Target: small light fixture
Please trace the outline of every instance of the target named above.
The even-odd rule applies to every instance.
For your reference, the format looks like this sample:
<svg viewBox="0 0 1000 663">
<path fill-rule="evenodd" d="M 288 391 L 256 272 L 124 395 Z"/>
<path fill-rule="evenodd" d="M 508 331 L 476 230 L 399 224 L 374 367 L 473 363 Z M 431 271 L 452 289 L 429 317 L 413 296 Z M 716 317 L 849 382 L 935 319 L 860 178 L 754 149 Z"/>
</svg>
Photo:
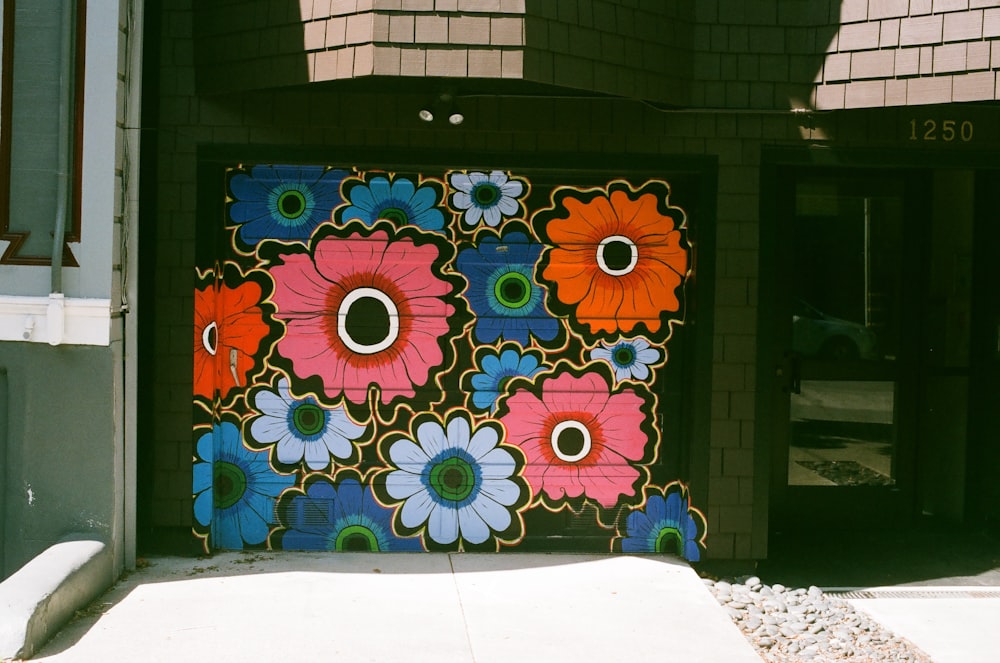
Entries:
<svg viewBox="0 0 1000 663">
<path fill-rule="evenodd" d="M 433 101 L 422 106 L 418 112 L 418 118 L 422 121 L 430 123 L 434 121 L 436 117 L 442 117 L 447 118 L 448 123 L 454 126 L 458 126 L 464 122 L 465 118 L 464 114 L 457 108 L 454 95 L 449 92 L 442 92 L 433 99 Z"/>
</svg>

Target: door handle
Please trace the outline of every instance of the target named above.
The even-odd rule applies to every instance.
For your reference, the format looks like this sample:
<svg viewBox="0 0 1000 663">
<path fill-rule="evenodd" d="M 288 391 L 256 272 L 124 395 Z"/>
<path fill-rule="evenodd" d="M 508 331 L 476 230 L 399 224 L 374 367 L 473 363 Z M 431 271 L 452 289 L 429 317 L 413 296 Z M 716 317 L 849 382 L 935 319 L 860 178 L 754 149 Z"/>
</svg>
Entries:
<svg viewBox="0 0 1000 663">
<path fill-rule="evenodd" d="M 788 393 L 797 394 L 801 394 L 801 365 L 799 353 L 790 352 L 785 354 L 782 364 L 776 369 L 776 376 L 785 378 L 782 384 L 782 389 Z"/>
<path fill-rule="evenodd" d="M 240 383 L 238 371 L 238 350 L 231 347 L 229 355 L 229 367 L 236 386 L 241 386 Z"/>
</svg>

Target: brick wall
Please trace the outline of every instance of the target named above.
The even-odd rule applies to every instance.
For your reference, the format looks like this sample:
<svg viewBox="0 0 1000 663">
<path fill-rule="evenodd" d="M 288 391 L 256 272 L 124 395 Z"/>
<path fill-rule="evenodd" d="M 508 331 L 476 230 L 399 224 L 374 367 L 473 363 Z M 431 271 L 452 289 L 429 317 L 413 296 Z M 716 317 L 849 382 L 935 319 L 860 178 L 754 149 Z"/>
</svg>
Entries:
<svg viewBox="0 0 1000 663">
<path fill-rule="evenodd" d="M 941 35 L 967 35 L 955 3 L 824 0 L 700 0 L 696 3 L 651 1 L 526 0 L 524 4 L 493 1 L 295 2 L 286 9 L 299 18 L 286 22 L 304 35 L 303 23 L 325 21 L 323 52 L 352 48 L 348 42 L 327 44 L 332 19 L 363 15 L 388 38 L 368 45 L 424 53 L 423 69 L 400 70 L 401 76 L 440 75 L 427 58 L 447 29 L 447 51 L 461 52 L 467 77 L 473 75 L 473 59 L 503 77 L 504 53 L 523 52 L 523 77 L 566 88 L 622 94 L 622 99 L 528 97 L 496 95 L 462 99 L 466 122 L 460 127 L 418 122 L 415 112 L 426 99 L 423 92 L 366 93 L 355 85 L 264 88 L 196 95 L 194 54 L 217 21 L 203 25 L 201 8 L 193 15 L 188 0 L 163 0 L 157 209 L 152 224 L 155 240 L 154 422 L 153 526 L 186 530 L 191 525 L 191 371 L 192 269 L 195 248 L 196 150 L 202 145 L 306 147 L 335 154 L 363 150 L 463 150 L 473 159 L 482 152 L 565 159 L 567 155 L 650 155 L 669 161 L 677 155 L 710 155 L 718 159 L 713 348 L 709 439 L 694 440 L 694 452 L 706 455 L 708 486 L 695 486 L 695 500 L 708 514 L 710 555 L 716 558 L 758 558 L 767 554 L 767 450 L 755 439 L 760 165 L 763 145 L 800 145 L 803 141 L 870 146 L 874 144 L 919 147 L 915 142 L 891 143 L 900 136 L 898 117 L 853 113 L 804 116 L 787 110 L 806 107 L 840 85 L 844 100 L 857 98 L 869 84 L 918 86 L 946 82 L 952 92 L 962 73 L 921 73 L 923 48 L 933 57 L 936 46 L 916 42 L 919 24 L 902 28 L 909 19 L 941 20 Z M 908 79 L 853 79 L 852 68 L 874 72 L 890 57 L 917 55 L 917 74 Z M 524 46 L 488 43 L 484 19 L 524 20 Z M 209 62 L 210 78 L 248 70 L 250 64 L 222 48 L 229 65 Z M 969 12 L 981 14 L 983 35 L 995 27 L 994 8 L 970 0 Z M 689 76 L 666 44 L 672 39 L 690 47 Z M 260 3 L 232 0 L 222 7 L 283 5 L 276 0 Z M 954 52 L 941 50 L 941 67 L 957 67 Z M 984 40 L 951 41 L 976 54 Z M 687 20 L 695 21 L 687 36 L 671 32 Z M 452 18 L 467 42 L 452 41 Z M 828 75 L 849 76 L 839 82 L 813 82 Z M 637 39 L 620 39 L 627 25 Z M 630 99 L 629 89 L 651 104 Z"/>
<path fill-rule="evenodd" d="M 234 0 L 218 3 L 196 3 L 198 89 L 208 92 L 257 89 L 370 76 L 512 78 L 523 78 L 524 34 L 524 0 L 315 0 Z"/>
<path fill-rule="evenodd" d="M 643 99 L 683 106 L 690 104 L 690 83 L 692 68 L 693 6 L 697 3 L 629 0 L 528 0 L 525 21 L 525 79 L 562 87 Z"/>
<path fill-rule="evenodd" d="M 817 72 L 821 70 L 826 45 L 836 34 L 840 0 L 760 0 L 750 3 L 733 0 L 717 0 L 695 3 L 693 92 L 692 105 L 696 107 L 773 110 L 808 108 Z"/>
<path fill-rule="evenodd" d="M 208 93 L 290 86 L 313 82 L 382 76 L 525 80 L 581 90 L 686 104 L 690 69 L 690 3 L 593 0 L 232 0 L 213 3 L 196 3 L 196 54 L 199 90 Z"/>
<path fill-rule="evenodd" d="M 757 259 L 757 186 L 760 145 L 763 140 L 798 140 L 798 119 L 788 115 L 733 115 L 661 112 L 651 106 L 627 99 L 477 98 L 462 100 L 467 119 L 460 128 L 419 122 L 415 114 L 424 98 L 421 94 L 375 94 L 329 89 L 265 90 L 198 96 L 194 84 L 194 18 L 185 0 L 165 0 L 162 20 L 160 121 L 157 184 L 159 192 L 155 223 L 155 374 L 150 383 L 155 391 L 152 527 L 189 530 L 191 523 L 191 371 L 192 269 L 195 246 L 196 152 L 199 145 L 220 144 L 327 148 L 332 153 L 368 148 L 408 150 L 434 149 L 499 152 L 566 159 L 564 154 L 662 155 L 667 166 L 671 155 L 714 154 L 719 160 L 717 283 L 710 441 L 695 441 L 695 453 L 705 453 L 711 476 L 709 486 L 695 486 L 695 498 L 709 517 L 709 552 L 714 558 L 748 557 L 764 553 L 753 542 L 753 409 Z"/>
<path fill-rule="evenodd" d="M 816 109 L 834 109 L 934 104 L 1000 99 L 1000 82 L 996 71 L 1000 68 L 1000 0 L 843 0 L 838 19 L 841 28 L 826 47 L 826 55 L 813 99 Z"/>
</svg>

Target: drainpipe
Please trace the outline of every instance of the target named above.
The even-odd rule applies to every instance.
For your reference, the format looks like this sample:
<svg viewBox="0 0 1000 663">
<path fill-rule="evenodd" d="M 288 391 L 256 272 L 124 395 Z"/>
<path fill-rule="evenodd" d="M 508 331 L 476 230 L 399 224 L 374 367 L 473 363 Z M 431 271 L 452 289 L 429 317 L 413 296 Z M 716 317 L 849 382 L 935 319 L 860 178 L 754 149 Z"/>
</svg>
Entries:
<svg viewBox="0 0 1000 663">
<path fill-rule="evenodd" d="M 51 283 L 47 315 L 48 341 L 50 345 L 56 346 L 62 343 L 65 324 L 64 297 L 62 277 L 64 242 L 69 203 L 69 174 L 71 170 L 71 101 L 73 86 L 75 27 L 75 0 L 66 0 L 62 3 L 60 69 L 57 183 L 57 205 L 51 263 Z"/>
<path fill-rule="evenodd" d="M 0 367 L 0 581 L 6 577 L 5 550 L 7 515 L 6 501 L 7 491 L 7 477 L 8 473 L 7 456 L 8 407 L 7 372 L 5 368 Z"/>
</svg>

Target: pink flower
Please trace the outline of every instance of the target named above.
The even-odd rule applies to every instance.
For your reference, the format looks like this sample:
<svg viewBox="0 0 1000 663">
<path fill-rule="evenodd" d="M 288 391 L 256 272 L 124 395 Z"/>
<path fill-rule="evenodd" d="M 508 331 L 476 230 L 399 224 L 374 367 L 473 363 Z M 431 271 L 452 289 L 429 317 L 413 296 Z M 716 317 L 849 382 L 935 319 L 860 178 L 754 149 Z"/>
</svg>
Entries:
<svg viewBox="0 0 1000 663">
<path fill-rule="evenodd" d="M 521 447 L 527 462 L 523 475 L 531 487 L 533 498 L 543 491 L 549 499 L 573 498 L 585 495 L 606 507 L 614 507 L 620 495 L 634 494 L 633 484 L 641 473 L 632 463 L 642 460 L 650 434 L 643 426 L 648 408 L 643 399 L 629 388 L 611 395 L 607 383 L 599 374 L 590 373 L 577 377 L 565 373 L 540 381 L 541 398 L 525 389 L 519 389 L 506 402 L 507 413 L 500 418 L 508 432 L 507 442 Z"/>
<path fill-rule="evenodd" d="M 377 385 L 385 405 L 398 397 L 414 397 L 415 386 L 427 384 L 432 368 L 444 363 L 439 338 L 449 333 L 448 317 L 455 312 L 454 306 L 441 299 L 453 292 L 453 286 L 436 275 L 431 267 L 440 260 L 438 248 L 432 244 L 417 245 L 410 237 L 391 240 L 384 229 L 366 236 L 356 232 L 343 239 L 331 235 L 317 242 L 313 256 L 297 253 L 282 256 L 283 263 L 270 268 L 276 285 L 272 299 L 277 308 L 276 317 L 286 324 L 286 333 L 278 343 L 278 352 L 291 361 L 297 376 L 319 375 L 327 397 L 334 398 L 342 393 L 354 403 L 364 403 L 370 385 Z"/>
</svg>

